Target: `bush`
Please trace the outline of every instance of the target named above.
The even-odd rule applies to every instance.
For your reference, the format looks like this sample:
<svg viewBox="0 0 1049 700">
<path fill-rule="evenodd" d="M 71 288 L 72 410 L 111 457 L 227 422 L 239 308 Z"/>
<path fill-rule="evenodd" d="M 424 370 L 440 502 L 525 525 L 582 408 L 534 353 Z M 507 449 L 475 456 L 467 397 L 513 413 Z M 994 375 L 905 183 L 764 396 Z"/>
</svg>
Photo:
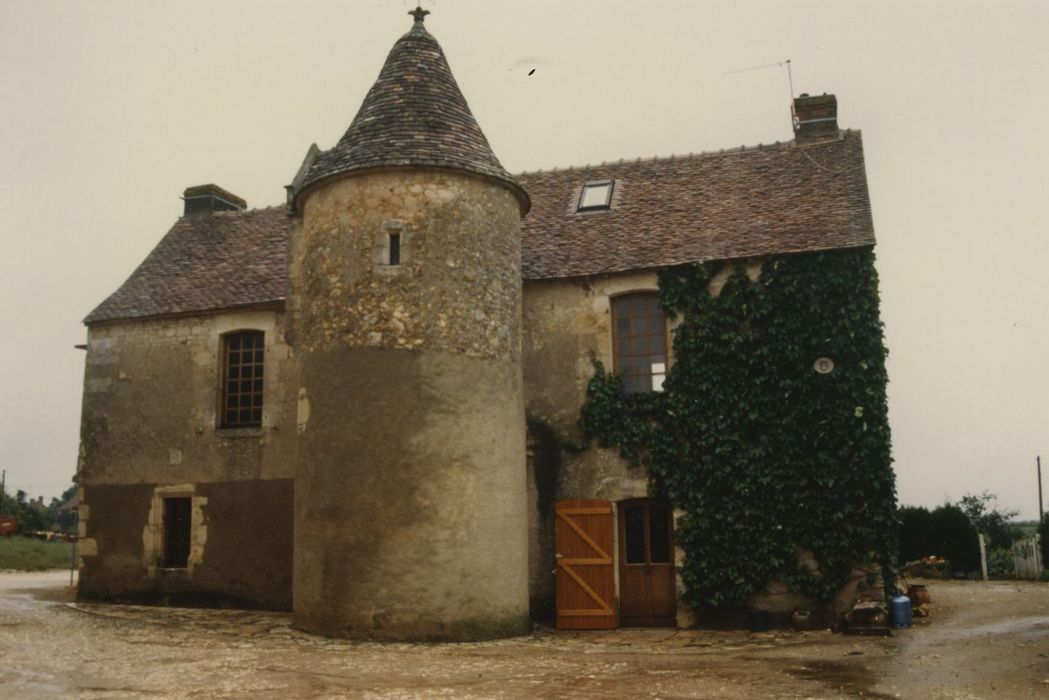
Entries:
<svg viewBox="0 0 1049 700">
<path fill-rule="evenodd" d="M 1040 580 L 1044 582 L 1049 582 L 1049 569 L 1043 569 L 1040 576 Z"/>
<path fill-rule="evenodd" d="M 999 548 L 994 548 L 987 551 L 987 569 L 989 578 L 1012 578 L 1015 571 L 1015 566 L 1011 549 Z"/>
<path fill-rule="evenodd" d="M 946 504 L 931 511 L 922 507 L 902 507 L 897 511 L 900 522 L 900 561 L 911 561 L 934 555 L 947 559 L 953 572 L 968 573 L 980 571 L 980 560 L 977 530 L 963 510 L 957 506 Z"/>
</svg>

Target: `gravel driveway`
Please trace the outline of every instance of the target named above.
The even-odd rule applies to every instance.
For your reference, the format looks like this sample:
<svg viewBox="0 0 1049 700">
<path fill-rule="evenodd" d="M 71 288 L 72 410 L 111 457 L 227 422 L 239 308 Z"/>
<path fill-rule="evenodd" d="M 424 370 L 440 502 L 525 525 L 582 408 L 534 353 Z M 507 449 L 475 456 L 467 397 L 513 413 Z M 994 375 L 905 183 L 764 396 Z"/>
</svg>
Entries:
<svg viewBox="0 0 1049 700">
<path fill-rule="evenodd" d="M 823 631 L 750 633 L 746 632 L 650 630 L 567 633 L 541 629 L 529 638 L 470 644 L 378 644 L 328 640 L 295 631 L 287 614 L 84 604 L 72 604 L 67 571 L 40 574 L 0 573 L 0 698 L 70 697 L 97 698 L 145 697 L 362 698 L 464 697 L 470 698 L 565 697 L 831 698 L 850 697 L 959 698 L 1049 698 L 1049 584 L 929 582 L 934 617 L 890 638 L 852 637 Z"/>
</svg>

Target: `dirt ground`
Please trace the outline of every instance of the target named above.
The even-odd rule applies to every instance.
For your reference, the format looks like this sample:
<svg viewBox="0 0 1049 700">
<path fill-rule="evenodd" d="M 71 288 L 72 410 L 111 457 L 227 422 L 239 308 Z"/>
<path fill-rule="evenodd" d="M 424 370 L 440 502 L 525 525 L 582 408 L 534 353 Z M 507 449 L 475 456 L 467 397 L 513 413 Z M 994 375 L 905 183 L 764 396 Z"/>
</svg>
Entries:
<svg viewBox="0 0 1049 700">
<path fill-rule="evenodd" d="M 847 636 L 826 631 L 749 633 L 744 631 L 623 630 L 569 634 L 540 628 L 532 637 L 475 644 L 377 644 L 330 640 L 296 632 L 287 614 L 73 604 L 67 572 L 39 574 L 0 573 L 0 698 L 74 697 L 89 698 L 192 697 L 309 698 L 410 698 L 419 697 L 520 698 L 662 697 L 667 698 L 837 698 L 842 697 L 963 698 L 1049 698 L 1049 584 L 1025 583 L 928 582 L 934 615 L 888 638 Z"/>
</svg>

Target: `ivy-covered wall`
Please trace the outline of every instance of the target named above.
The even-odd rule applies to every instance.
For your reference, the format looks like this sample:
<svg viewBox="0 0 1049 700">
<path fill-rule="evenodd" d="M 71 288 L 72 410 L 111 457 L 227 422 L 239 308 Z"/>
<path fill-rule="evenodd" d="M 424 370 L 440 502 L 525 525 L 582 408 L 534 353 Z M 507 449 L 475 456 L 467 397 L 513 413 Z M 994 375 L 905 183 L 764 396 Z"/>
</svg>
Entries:
<svg viewBox="0 0 1049 700">
<path fill-rule="evenodd" d="M 685 512 L 674 536 L 686 555 L 681 573 L 687 602 L 696 608 L 735 606 L 776 579 L 804 594 L 828 601 L 847 579 L 855 563 L 882 562 L 891 578 L 896 543 L 895 494 L 887 416 L 885 357 L 873 249 L 862 248 L 768 258 L 754 281 L 738 266 L 716 296 L 710 292 L 712 276 L 724 265 L 699 264 L 664 270 L 660 276 L 661 302 L 669 317 L 680 319 L 673 333 L 673 363 L 662 394 L 624 394 L 618 380 L 597 363 L 580 420 L 584 435 L 646 467 L 654 490 Z M 831 358 L 834 369 L 822 374 L 813 366 L 818 358 Z M 803 552 L 813 553 L 818 569 L 798 557 Z"/>
</svg>

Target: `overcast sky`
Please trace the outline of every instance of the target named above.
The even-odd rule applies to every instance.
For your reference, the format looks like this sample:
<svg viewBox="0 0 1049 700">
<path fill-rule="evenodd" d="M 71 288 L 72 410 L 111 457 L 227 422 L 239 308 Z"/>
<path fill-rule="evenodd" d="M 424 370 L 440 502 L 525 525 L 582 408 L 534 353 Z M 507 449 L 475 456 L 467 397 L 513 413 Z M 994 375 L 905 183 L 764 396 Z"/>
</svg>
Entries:
<svg viewBox="0 0 1049 700">
<path fill-rule="evenodd" d="M 1049 3 L 1039 0 L 700 1 L 670 0 L 423 0 L 429 30 L 440 40 L 464 94 L 499 159 L 512 172 L 790 140 L 790 89 L 784 65 L 742 70 L 791 60 L 794 92 L 836 93 L 841 126 L 863 130 L 890 362 L 890 414 L 900 501 L 929 506 L 987 489 L 1000 495 L 1000 504 L 1033 519 L 1038 511 L 1034 456 L 1049 453 L 1049 318 L 1045 305 L 1049 255 Z M 75 471 L 84 355 L 72 346 L 86 340 L 81 319 L 124 280 L 178 218 L 183 188 L 214 181 L 260 207 L 278 203 L 312 141 L 329 149 L 346 129 L 395 40 L 410 28 L 409 0 L 153 0 L 0 0 L 0 286 L 5 343 L 0 355 L 0 467 L 7 470 L 7 488 L 52 498 L 68 486 Z"/>
</svg>

